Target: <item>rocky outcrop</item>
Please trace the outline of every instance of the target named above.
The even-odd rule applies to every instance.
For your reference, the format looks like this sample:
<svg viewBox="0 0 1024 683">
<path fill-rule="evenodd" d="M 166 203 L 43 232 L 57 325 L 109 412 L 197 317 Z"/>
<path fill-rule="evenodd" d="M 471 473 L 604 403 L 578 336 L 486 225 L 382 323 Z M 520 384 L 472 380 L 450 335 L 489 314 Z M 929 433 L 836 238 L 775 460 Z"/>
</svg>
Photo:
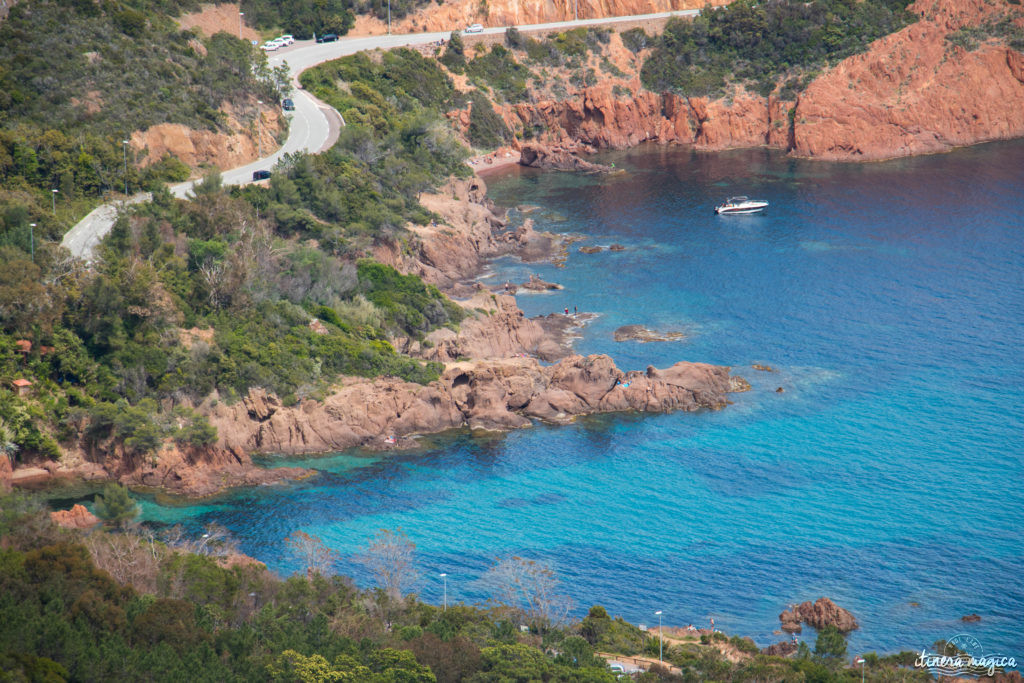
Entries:
<svg viewBox="0 0 1024 683">
<path fill-rule="evenodd" d="M 685 334 L 677 331 L 659 332 L 651 330 L 641 325 L 626 325 L 618 328 L 613 332 L 613 337 L 616 342 L 631 341 L 637 341 L 642 343 L 672 341 L 679 341 L 685 339 Z"/>
<path fill-rule="evenodd" d="M 142 167 L 152 165 L 170 153 L 192 168 L 207 164 L 220 168 L 233 168 L 257 159 L 261 150 L 266 156 L 278 147 L 275 136 L 282 126 L 279 110 L 275 106 L 259 105 L 253 100 L 250 107 L 243 109 L 226 102 L 222 103 L 220 109 L 225 115 L 226 131 L 216 131 L 193 129 L 181 124 L 163 123 L 132 134 L 130 141 L 131 149 Z M 254 127 L 247 124 L 253 121 L 257 111 L 262 124 Z"/>
<path fill-rule="evenodd" d="M 69 510 L 55 510 L 50 513 L 51 520 L 58 525 L 65 528 L 74 529 L 84 529 L 93 527 L 100 522 L 100 519 L 91 513 L 82 504 L 76 504 Z"/>
<path fill-rule="evenodd" d="M 104 444 L 87 453 L 72 450 L 67 452 L 61 462 L 52 464 L 53 474 L 59 477 L 75 476 L 90 481 L 114 480 L 133 487 L 159 488 L 174 494 L 191 497 L 203 497 L 213 495 L 234 486 L 252 486 L 279 482 L 309 476 L 311 471 L 300 468 L 284 468 L 264 469 L 254 465 L 248 453 L 242 450 L 221 448 L 216 446 L 203 448 L 195 447 L 182 448 L 175 445 L 167 445 L 153 456 L 143 458 L 126 453 L 122 445 Z M 255 415 L 269 416 L 280 404 L 275 397 L 268 397 L 264 403 L 259 403 L 259 391 L 251 394 L 240 405 L 253 407 Z"/>
<path fill-rule="evenodd" d="M 603 173 L 612 172 L 612 168 L 605 165 L 589 162 L 564 149 L 558 148 L 551 148 L 535 144 L 528 144 L 521 147 L 519 164 L 524 166 L 549 170 L 570 171 L 584 173 Z"/>
<path fill-rule="evenodd" d="M 853 615 L 847 610 L 838 606 L 828 598 L 822 597 L 813 603 L 807 601 L 781 613 L 779 617 L 782 629 L 789 632 L 798 633 L 802 631 L 801 622 L 809 625 L 818 630 L 830 625 L 844 633 L 857 629 L 859 625 Z"/>
<path fill-rule="evenodd" d="M 762 649 L 762 653 L 770 656 L 789 657 L 796 653 L 798 646 L 795 641 L 781 641 L 770 645 L 766 648 Z"/>
<path fill-rule="evenodd" d="M 798 156 L 831 160 L 867 161 L 946 151 L 954 147 L 1024 136 L 1024 55 L 997 38 L 985 38 L 986 28 L 1006 19 L 1019 28 L 1024 26 L 1024 11 L 1019 6 L 999 1 L 918 0 L 910 9 L 921 17 L 916 23 L 874 42 L 866 52 L 849 58 L 824 71 L 795 101 L 760 96 L 737 87 L 724 98 L 687 97 L 643 90 L 638 79 L 639 60 L 627 65 L 625 78 L 605 78 L 601 84 L 574 92 L 559 101 L 535 93 L 531 101 L 501 107 L 502 116 L 511 129 L 525 131 L 545 130 L 539 140 L 572 151 L 628 148 L 645 141 L 686 144 L 710 150 L 758 146 L 776 147 Z M 976 49 L 966 49 L 948 40 L 956 31 L 981 28 Z"/>
<path fill-rule="evenodd" d="M 950 34 L 966 27 L 978 26 L 1013 7 L 1001 2 L 937 0 L 919 0 L 911 9 L 922 17 L 918 22 L 875 42 L 866 53 L 848 58 L 816 79 L 801 96 L 794 118 L 794 153 L 800 156 L 841 160 L 873 160 L 946 151 L 957 146 L 1024 136 L 1024 55 L 996 41 L 985 42 L 971 52 L 948 41 Z M 1016 9 L 1018 26 L 1024 24 L 1024 14 Z"/>
<path fill-rule="evenodd" d="M 683 362 L 662 370 L 650 367 L 645 371 L 621 372 L 607 356 L 571 356 L 547 368 L 531 358 L 452 363 L 438 381 L 422 386 L 388 378 L 374 380 L 352 379 L 322 402 L 308 400 L 286 408 L 273 396 L 254 388 L 244 400 L 232 406 L 219 405 L 212 409 L 209 420 L 219 429 L 221 448 L 233 452 L 316 453 L 362 446 L 382 447 L 386 439 L 463 427 L 503 430 L 529 426 L 534 419 L 563 423 L 583 414 L 632 410 L 654 412 L 725 407 L 730 386 L 729 367 Z"/>
<path fill-rule="evenodd" d="M 400 33 L 423 31 L 449 31 L 479 22 L 487 26 L 516 26 L 572 20 L 576 16 L 581 19 L 630 16 L 686 9 L 700 9 L 705 3 L 693 0 L 491 0 L 484 4 L 476 0 L 448 0 L 440 4 L 429 3 L 420 6 L 406 17 L 393 21 L 393 32 Z M 386 22 L 362 15 L 357 20 L 351 35 L 381 34 L 387 31 Z M 725 4 L 729 0 L 715 0 L 714 5 Z"/>
<path fill-rule="evenodd" d="M 10 490 L 12 486 L 12 480 L 13 470 L 10 459 L 4 454 L 0 454 L 0 494 Z"/>
</svg>

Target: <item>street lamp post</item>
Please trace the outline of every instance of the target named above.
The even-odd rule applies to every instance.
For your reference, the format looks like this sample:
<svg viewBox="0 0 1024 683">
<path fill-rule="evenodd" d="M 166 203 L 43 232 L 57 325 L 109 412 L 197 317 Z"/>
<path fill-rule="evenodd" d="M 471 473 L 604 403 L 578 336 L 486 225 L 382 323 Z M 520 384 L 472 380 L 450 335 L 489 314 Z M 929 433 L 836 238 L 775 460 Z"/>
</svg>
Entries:
<svg viewBox="0 0 1024 683">
<path fill-rule="evenodd" d="M 128 140 L 122 140 L 123 149 L 124 167 L 124 178 L 125 194 L 127 198 L 128 192 L 127 167 L 127 154 L 126 156 L 127 146 L 130 141 Z"/>
<path fill-rule="evenodd" d="M 391 2 L 392 1 L 388 0 L 388 33 L 390 36 L 391 32 Z"/>
<path fill-rule="evenodd" d="M 444 585 L 444 600 L 443 604 L 444 608 L 444 611 L 446 611 L 447 605 L 447 580 L 446 582 L 447 573 L 440 573 L 440 577 L 443 579 Z"/>
<path fill-rule="evenodd" d="M 578 20 L 578 0 L 574 0 L 574 21 Z"/>
<path fill-rule="evenodd" d="M 854 665 L 858 664 L 861 666 L 862 674 L 862 683 L 864 683 L 864 667 L 866 662 L 865 658 L 858 656 L 854 661 Z"/>
<path fill-rule="evenodd" d="M 239 12 L 239 39 L 242 39 L 242 28 L 243 18 L 245 13 L 243 12 Z"/>
<path fill-rule="evenodd" d="M 57 192 L 58 194 L 58 189 L 52 189 L 52 209 L 54 217 L 56 215 L 55 204 L 55 199 Z"/>
<path fill-rule="evenodd" d="M 30 223 L 30 240 L 31 258 L 34 263 L 34 229 L 37 224 L 35 223 Z"/>
<path fill-rule="evenodd" d="M 663 643 L 662 620 L 662 610 L 659 610 L 654 613 L 659 617 L 659 662 L 663 662 Z"/>
</svg>

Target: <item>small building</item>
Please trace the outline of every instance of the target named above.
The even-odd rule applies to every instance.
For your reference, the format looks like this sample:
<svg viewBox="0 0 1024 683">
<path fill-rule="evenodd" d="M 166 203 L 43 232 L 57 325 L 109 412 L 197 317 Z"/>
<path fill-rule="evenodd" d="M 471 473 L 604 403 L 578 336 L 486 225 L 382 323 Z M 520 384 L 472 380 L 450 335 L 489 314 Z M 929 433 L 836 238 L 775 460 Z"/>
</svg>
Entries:
<svg viewBox="0 0 1024 683">
<path fill-rule="evenodd" d="M 32 385 L 32 381 L 22 378 L 12 381 L 12 387 L 16 396 L 26 396 L 30 393 Z"/>
<path fill-rule="evenodd" d="M 31 351 L 32 347 L 32 342 L 28 340 L 23 339 L 15 340 L 15 344 L 18 352 L 25 356 L 29 355 Z"/>
</svg>

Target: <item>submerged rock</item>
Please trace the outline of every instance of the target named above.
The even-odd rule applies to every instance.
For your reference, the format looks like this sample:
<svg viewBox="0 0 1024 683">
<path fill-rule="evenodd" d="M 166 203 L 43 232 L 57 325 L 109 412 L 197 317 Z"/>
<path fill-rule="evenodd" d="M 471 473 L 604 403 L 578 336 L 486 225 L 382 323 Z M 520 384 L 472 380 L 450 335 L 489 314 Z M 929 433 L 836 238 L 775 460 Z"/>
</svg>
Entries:
<svg viewBox="0 0 1024 683">
<path fill-rule="evenodd" d="M 641 325 L 626 325 L 616 329 L 613 334 L 615 342 L 631 341 L 629 340 L 638 341 L 642 343 L 653 342 L 680 341 L 686 338 L 684 333 L 676 331 L 659 332 L 651 330 Z"/>
<path fill-rule="evenodd" d="M 529 167 L 553 170 L 570 171 L 589 173 L 607 173 L 613 170 L 610 166 L 589 162 L 564 149 L 558 148 L 550 148 L 535 144 L 526 144 L 521 149 L 520 164 Z"/>
</svg>

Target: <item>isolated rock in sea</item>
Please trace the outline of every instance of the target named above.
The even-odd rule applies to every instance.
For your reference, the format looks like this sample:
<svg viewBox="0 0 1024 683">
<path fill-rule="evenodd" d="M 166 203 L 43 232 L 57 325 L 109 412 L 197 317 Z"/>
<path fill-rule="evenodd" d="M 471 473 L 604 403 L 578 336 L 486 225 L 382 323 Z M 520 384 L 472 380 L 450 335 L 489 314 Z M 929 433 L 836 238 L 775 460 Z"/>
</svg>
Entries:
<svg viewBox="0 0 1024 683">
<path fill-rule="evenodd" d="M 759 371 L 768 372 L 777 372 L 772 366 L 764 364 L 752 364 L 752 368 Z"/>
<path fill-rule="evenodd" d="M 586 173 L 606 173 L 614 170 L 609 166 L 589 162 L 564 149 L 547 147 L 535 144 L 526 144 L 521 148 L 520 164 L 524 166 L 551 170 L 570 171 Z"/>
<path fill-rule="evenodd" d="M 544 281 L 534 274 L 531 274 L 529 280 L 521 285 L 521 288 L 534 291 L 559 290 L 563 288 L 562 285 Z"/>
<path fill-rule="evenodd" d="M 981 616 L 975 613 L 970 614 L 961 617 L 961 621 L 967 623 L 975 623 L 981 621 Z"/>
<path fill-rule="evenodd" d="M 642 343 L 655 342 L 678 341 L 685 339 L 685 334 L 677 331 L 657 332 L 649 329 L 641 325 L 626 325 L 618 328 L 613 332 L 613 337 L 616 342 L 631 341 L 637 341 Z"/>
<path fill-rule="evenodd" d="M 604 250 L 604 247 L 598 246 L 583 246 L 579 248 L 579 252 L 586 254 L 591 254 L 598 253 Z"/>
<path fill-rule="evenodd" d="M 85 529 L 94 526 L 100 522 L 100 519 L 91 513 L 82 504 L 75 504 L 70 510 L 55 510 L 50 513 L 51 520 L 58 525 L 65 528 L 78 529 Z"/>
<path fill-rule="evenodd" d="M 800 622 L 805 623 L 819 630 L 829 625 L 835 626 L 838 630 L 845 633 L 857 629 L 859 625 L 853 615 L 847 610 L 838 606 L 828 598 L 823 597 L 812 603 L 809 600 L 798 605 L 791 610 L 787 610 L 780 614 L 779 618 L 782 623 L 782 629 L 791 632 L 800 632 Z"/>
</svg>

